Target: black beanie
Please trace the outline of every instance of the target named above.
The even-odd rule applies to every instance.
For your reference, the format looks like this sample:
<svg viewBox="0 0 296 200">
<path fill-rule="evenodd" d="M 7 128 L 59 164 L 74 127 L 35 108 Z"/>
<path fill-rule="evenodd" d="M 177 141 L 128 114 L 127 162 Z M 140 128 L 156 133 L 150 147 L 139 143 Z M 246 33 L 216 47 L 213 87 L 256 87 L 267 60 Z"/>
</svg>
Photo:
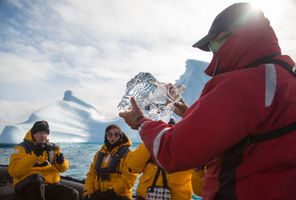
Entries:
<svg viewBox="0 0 296 200">
<path fill-rule="evenodd" d="M 31 134 L 33 135 L 38 132 L 41 131 L 46 131 L 49 135 L 50 129 L 49 131 L 49 126 L 47 121 L 41 120 L 43 121 L 36 121 L 33 126 L 31 130 Z"/>
</svg>

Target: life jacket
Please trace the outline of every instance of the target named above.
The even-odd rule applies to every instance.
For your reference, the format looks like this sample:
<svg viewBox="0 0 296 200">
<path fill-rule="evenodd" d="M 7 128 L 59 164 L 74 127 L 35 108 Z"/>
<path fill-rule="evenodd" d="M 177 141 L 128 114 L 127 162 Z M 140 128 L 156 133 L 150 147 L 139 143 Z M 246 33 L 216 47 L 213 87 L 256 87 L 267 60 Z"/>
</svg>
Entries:
<svg viewBox="0 0 296 200">
<path fill-rule="evenodd" d="M 244 150 L 248 145 L 252 144 L 259 143 L 277 138 L 285 135 L 291 133 L 296 130 L 296 121 L 292 123 L 278 129 L 267 132 L 257 135 L 250 135 L 241 140 L 240 142 L 233 146 L 223 154 L 221 162 L 221 171 L 219 175 L 219 179 L 220 187 L 214 199 L 215 200 L 225 199 L 232 200 L 236 200 L 236 171 L 240 164 L 242 163 Z M 248 65 L 248 67 L 255 67 L 261 64 L 277 64 L 284 68 L 288 71 L 296 78 L 296 67 L 289 64 L 284 61 L 272 58 L 277 55 L 270 55 L 257 60 Z"/>
<path fill-rule="evenodd" d="M 42 163 L 37 163 L 32 166 L 34 167 L 43 167 L 53 163 L 54 161 L 54 152 L 57 148 L 55 144 L 51 143 L 47 143 L 48 149 L 46 152 L 47 152 L 47 161 L 46 161 Z M 26 153 L 29 154 L 33 151 L 34 145 L 32 142 L 25 140 L 23 142 L 18 145 L 24 148 Z"/>
<path fill-rule="evenodd" d="M 106 154 L 107 153 L 101 152 L 100 151 L 95 165 L 95 170 L 98 176 L 107 175 L 109 175 L 113 173 L 122 173 L 120 172 L 119 171 L 119 164 L 121 159 L 124 158 L 129 151 L 129 146 L 121 146 L 115 154 L 113 155 L 109 164 L 108 167 L 102 168 L 102 162 Z"/>
</svg>

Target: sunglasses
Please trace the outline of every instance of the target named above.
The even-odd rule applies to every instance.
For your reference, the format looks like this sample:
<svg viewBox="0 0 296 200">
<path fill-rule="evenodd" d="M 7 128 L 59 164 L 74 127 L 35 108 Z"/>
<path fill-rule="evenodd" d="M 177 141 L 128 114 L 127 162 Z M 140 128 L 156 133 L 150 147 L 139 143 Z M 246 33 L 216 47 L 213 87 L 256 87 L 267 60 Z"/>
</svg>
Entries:
<svg viewBox="0 0 296 200">
<path fill-rule="evenodd" d="M 226 31 L 221 33 L 215 38 L 215 39 L 209 42 L 208 46 L 210 50 L 214 53 L 216 53 L 229 38 L 233 35 L 233 31 Z"/>
<path fill-rule="evenodd" d="M 118 137 L 120 137 L 121 133 L 122 132 L 108 132 L 106 133 L 107 137 L 112 137 L 113 136 L 117 138 Z"/>
</svg>

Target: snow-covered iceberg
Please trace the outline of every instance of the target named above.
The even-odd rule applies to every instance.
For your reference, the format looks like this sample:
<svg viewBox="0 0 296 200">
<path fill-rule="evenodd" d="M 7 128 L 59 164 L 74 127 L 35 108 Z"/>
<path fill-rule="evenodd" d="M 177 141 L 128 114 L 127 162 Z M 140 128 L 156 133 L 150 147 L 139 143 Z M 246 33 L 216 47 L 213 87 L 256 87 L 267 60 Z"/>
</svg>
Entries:
<svg viewBox="0 0 296 200">
<path fill-rule="evenodd" d="M 6 125 L 0 136 L 0 144 L 15 144 L 21 142 L 26 132 L 31 128 L 35 121 L 40 120 L 45 120 L 49 122 L 50 130 L 50 141 L 57 143 L 91 142 L 96 143 L 104 142 L 104 133 L 106 126 L 112 123 L 119 125 L 125 133 L 127 133 L 133 142 L 137 142 L 141 140 L 137 133 L 129 128 L 121 118 L 117 117 L 113 119 L 106 119 L 102 113 L 100 113 L 98 109 L 72 94 L 72 91 L 68 90 L 64 94 L 64 98 L 45 107 L 31 114 L 28 120 L 24 122 L 12 125 Z M 186 60 L 186 72 L 175 82 L 179 84 L 184 84 L 187 88 L 183 94 L 185 101 L 190 105 L 198 98 L 205 83 L 209 78 L 204 74 L 204 70 L 208 63 L 194 60 Z"/>
<path fill-rule="evenodd" d="M 105 128 L 108 124 L 113 123 L 120 125 L 124 131 L 131 131 L 119 117 L 113 120 L 106 120 L 102 114 L 93 106 L 74 96 L 72 92 L 68 90 L 64 94 L 64 98 L 41 109 L 31 114 L 31 115 L 27 121 L 13 125 L 6 126 L 0 136 L 0 144 L 14 144 L 22 141 L 25 133 L 31 128 L 35 121 L 40 120 L 45 120 L 49 122 L 50 130 L 51 130 L 49 135 L 50 141 L 59 143 L 60 142 L 102 142 L 104 139 L 104 132 Z"/>
</svg>

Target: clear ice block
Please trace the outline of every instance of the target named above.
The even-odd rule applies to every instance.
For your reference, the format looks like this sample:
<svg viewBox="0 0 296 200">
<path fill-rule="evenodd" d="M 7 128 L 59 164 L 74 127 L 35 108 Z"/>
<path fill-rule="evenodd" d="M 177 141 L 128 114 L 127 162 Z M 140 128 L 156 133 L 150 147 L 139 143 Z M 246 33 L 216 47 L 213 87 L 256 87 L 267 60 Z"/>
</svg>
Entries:
<svg viewBox="0 0 296 200">
<path fill-rule="evenodd" d="M 168 122 L 173 112 L 174 108 L 174 102 L 178 102 L 182 98 L 181 94 L 185 89 L 185 85 L 175 85 L 170 83 L 166 83 L 160 82 L 150 73 L 141 72 L 133 78 L 127 83 L 125 95 L 122 98 L 118 105 L 118 108 L 121 113 L 130 109 L 130 98 L 134 97 L 140 107 L 143 110 L 145 118 L 146 117 L 156 121 L 161 120 Z"/>
</svg>

